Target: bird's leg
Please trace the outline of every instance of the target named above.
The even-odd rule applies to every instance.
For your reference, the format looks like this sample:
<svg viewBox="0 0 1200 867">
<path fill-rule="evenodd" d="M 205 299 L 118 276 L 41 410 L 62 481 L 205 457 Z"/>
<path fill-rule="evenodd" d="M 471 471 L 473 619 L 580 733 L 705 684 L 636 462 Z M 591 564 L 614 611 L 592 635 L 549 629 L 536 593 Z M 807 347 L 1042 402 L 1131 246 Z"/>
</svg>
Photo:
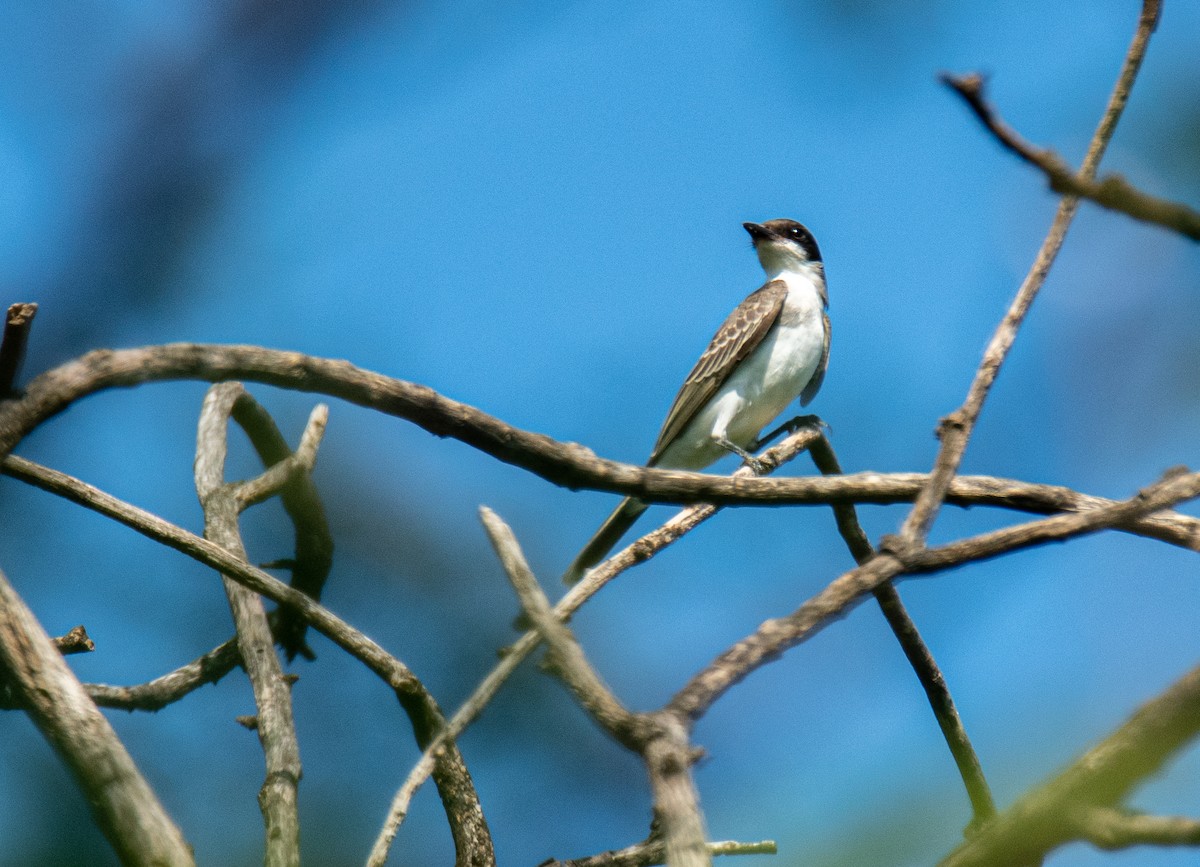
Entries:
<svg viewBox="0 0 1200 867">
<path fill-rule="evenodd" d="M 735 444 L 725 436 L 721 435 L 713 435 L 713 441 L 726 450 L 742 458 L 745 463 L 758 475 L 764 474 L 768 468 L 766 463 L 758 459 L 748 451 Z"/>
<path fill-rule="evenodd" d="M 830 426 L 818 416 L 810 414 L 802 416 L 796 416 L 786 422 L 776 429 L 758 439 L 752 446 L 753 450 L 758 451 L 782 435 L 794 433 L 802 428 L 809 427 L 827 430 L 831 430 Z"/>
</svg>

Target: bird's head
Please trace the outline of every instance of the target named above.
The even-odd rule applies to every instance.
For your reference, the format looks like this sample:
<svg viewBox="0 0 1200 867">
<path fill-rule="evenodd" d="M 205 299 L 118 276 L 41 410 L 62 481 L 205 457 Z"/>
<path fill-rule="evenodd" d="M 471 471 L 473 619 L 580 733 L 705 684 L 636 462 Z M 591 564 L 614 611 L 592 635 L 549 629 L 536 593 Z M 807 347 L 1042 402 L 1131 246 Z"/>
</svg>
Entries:
<svg viewBox="0 0 1200 867">
<path fill-rule="evenodd" d="M 784 271 L 803 271 L 821 263 L 821 255 L 813 234 L 800 223 L 787 219 L 775 219 L 760 223 L 747 222 L 742 225 L 750 235 L 760 262 L 768 275 L 775 275 Z"/>
</svg>

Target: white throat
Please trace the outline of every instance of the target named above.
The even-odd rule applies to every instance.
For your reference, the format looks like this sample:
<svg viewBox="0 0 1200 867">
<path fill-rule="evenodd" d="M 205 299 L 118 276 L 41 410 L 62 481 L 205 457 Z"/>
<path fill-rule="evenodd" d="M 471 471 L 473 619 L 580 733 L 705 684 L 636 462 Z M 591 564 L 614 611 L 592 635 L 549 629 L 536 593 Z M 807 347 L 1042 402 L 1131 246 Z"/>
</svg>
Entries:
<svg viewBox="0 0 1200 867">
<path fill-rule="evenodd" d="M 768 280 L 782 279 L 791 284 L 790 278 L 799 278 L 820 284 L 823 280 L 823 263 L 809 260 L 796 245 L 787 243 L 767 242 L 756 246 L 756 253 Z"/>
</svg>

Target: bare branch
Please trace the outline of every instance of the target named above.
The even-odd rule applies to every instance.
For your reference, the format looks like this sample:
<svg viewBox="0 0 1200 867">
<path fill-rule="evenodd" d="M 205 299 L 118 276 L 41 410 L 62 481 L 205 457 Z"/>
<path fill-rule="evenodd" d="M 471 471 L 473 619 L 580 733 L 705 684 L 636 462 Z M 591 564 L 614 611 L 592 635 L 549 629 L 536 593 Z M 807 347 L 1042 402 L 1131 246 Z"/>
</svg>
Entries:
<svg viewBox="0 0 1200 867">
<path fill-rule="evenodd" d="M 600 459 L 585 447 L 517 429 L 481 411 L 441 396 L 426 387 L 384 377 L 340 362 L 256 347 L 177 344 L 136 349 L 92 352 L 34 379 L 21 398 L 0 403 L 0 454 L 5 453 L 30 430 L 77 399 L 103 389 L 171 379 L 216 380 L 242 378 L 298 390 L 322 392 L 404 418 L 438 435 L 455 437 L 496 458 L 521 467 L 558 485 L 616 492 L 654 502 L 731 504 L 822 505 L 838 501 L 881 503 L 909 502 L 928 484 L 929 476 L 912 473 L 896 474 L 860 473 L 836 477 L 768 478 L 711 475 L 649 468 Z M 992 505 L 1042 513 L 1100 507 L 1113 501 L 1082 495 L 1068 488 L 986 477 L 960 477 L 952 481 L 948 501 L 960 505 Z M 1200 551 L 1200 520 L 1165 514 L 1122 529 Z M 4 473 L 20 477 L 14 465 L 7 460 L 0 467 Z"/>
<path fill-rule="evenodd" d="M 706 867 L 712 862 L 705 843 L 706 835 L 699 800 L 691 770 L 695 755 L 689 741 L 689 726 L 673 712 L 663 710 L 651 716 L 659 730 L 646 743 L 642 754 L 650 781 L 655 809 L 655 820 L 666 848 L 666 863 L 672 867 Z"/>
<path fill-rule="evenodd" d="M 1200 242 L 1200 213 L 1184 204 L 1153 196 L 1139 190 L 1118 174 L 1111 174 L 1098 179 L 1073 171 L 1062 157 L 1050 149 L 1039 148 L 1028 142 L 1003 120 L 985 97 L 985 81 L 979 73 L 958 76 L 943 72 L 939 79 L 957 93 L 998 142 L 1021 159 L 1039 169 L 1046 177 L 1050 187 L 1054 192 L 1088 199 L 1105 208 L 1123 213 L 1138 220 L 1160 225 Z M 1150 15 L 1156 22 L 1159 10 L 1157 4 L 1149 4 L 1142 17 Z"/>
<path fill-rule="evenodd" d="M 379 838 L 386 847 L 406 817 L 412 797 L 429 776 L 442 749 L 457 738 L 475 721 L 509 677 L 541 642 L 541 637 L 536 630 L 529 630 L 501 653 L 500 660 L 450 718 L 429 744 L 396 793 Z M 556 618 L 566 621 L 589 599 L 618 574 L 639 562 L 644 561 L 716 512 L 716 506 L 696 505 L 684 509 L 659 528 L 640 538 L 592 570 L 563 596 L 552 610 Z M 792 459 L 808 446 L 820 432 L 804 428 L 759 456 L 760 465 L 773 469 Z M 733 481 L 743 481 L 754 472 L 750 467 L 742 467 L 735 471 Z"/>
<path fill-rule="evenodd" d="M 1106 528 L 1135 516 L 1142 516 L 1200 495 L 1200 473 L 1191 473 L 1182 467 L 1167 472 L 1162 480 L 1144 489 L 1129 500 L 1096 510 L 1059 515 L 1009 527 L 954 542 L 935 548 L 912 552 L 900 551 L 907 573 L 918 574 L 994 557 L 1013 551 L 1050 542 L 1061 541 L 1083 534 Z"/>
<path fill-rule="evenodd" d="M 943 867 L 1021 864 L 1036 860 L 1062 844 L 1098 833 L 1100 819 L 1112 819 L 1112 813 L 1088 813 L 1089 809 L 1112 807 L 1125 798 L 1137 784 L 1158 770 L 1169 758 L 1200 734 L 1200 668 L 1195 669 L 1137 711 L 1126 723 L 1048 782 L 1028 793 L 942 861 Z M 1143 821 L 1131 818 L 1119 822 L 1130 834 L 1131 846 L 1136 828 L 1148 835 L 1166 830 L 1167 821 L 1147 818 Z M 1187 829 L 1180 826 L 1181 835 L 1186 836 Z"/>
<path fill-rule="evenodd" d="M 264 571 L 241 561 L 219 546 L 68 475 L 9 456 L 4 465 L 6 471 L 18 467 L 23 478 L 115 520 L 234 579 L 255 592 L 283 606 L 292 606 L 300 617 L 368 667 L 393 689 L 413 726 L 419 748 L 425 749 L 435 734 L 445 726 L 441 711 L 420 680 L 401 662 L 374 642 L 305 594 L 286 585 Z M 472 781 L 455 743 L 444 740 L 432 762 L 432 773 L 450 823 L 460 863 L 481 866 L 494 864 L 490 836 Z"/>
<path fill-rule="evenodd" d="M 945 679 L 932 654 L 907 611 L 895 587 L 889 582 L 871 591 L 923 688 L 962 779 L 972 806 L 972 827 L 979 826 L 995 815 L 995 804 L 980 762 L 960 717 Z M 832 507 L 839 532 L 857 563 L 861 566 L 874 557 L 876 553 L 858 520 L 856 509 L 852 503 L 833 503 Z M 823 435 L 810 446 L 809 453 L 818 469 L 825 475 L 841 475 L 841 468 L 828 437 Z"/>
<path fill-rule="evenodd" d="M 510 527 L 491 509 L 480 507 L 480 516 L 491 543 L 520 601 L 523 610 L 548 646 L 550 666 L 563 680 L 582 706 L 597 723 L 614 738 L 631 750 L 641 751 L 647 733 L 635 714 L 626 709 L 587 661 L 579 644 L 568 628 L 557 618 L 531 570 Z"/>
<path fill-rule="evenodd" d="M 280 500 L 295 529 L 294 557 L 282 563 L 292 572 L 291 586 L 319 601 L 332 564 L 334 545 L 321 498 L 309 473 L 293 474 L 280 491 Z M 270 416 L 256 401 L 238 401 L 233 408 L 233 417 L 246 433 L 264 466 L 270 467 L 288 458 L 293 453 Z M 276 610 L 273 622 L 276 640 L 280 642 L 290 660 L 299 655 L 311 660 L 315 657 L 304 641 L 306 623 L 286 607 Z"/>
<path fill-rule="evenodd" d="M 38 308 L 37 303 L 17 303 L 8 307 L 2 338 L 0 338 L 0 398 L 7 397 L 17 389 L 17 381 L 27 348 L 29 333 Z"/>
<path fill-rule="evenodd" d="M 1056 516 L 956 542 L 941 548 L 911 550 L 895 537 L 885 537 L 880 554 L 855 569 L 845 573 L 787 617 L 767 620 L 752 634 L 726 650 L 679 691 L 666 707 L 694 721 L 700 718 L 723 693 L 754 670 L 808 638 L 837 617 L 843 616 L 871 591 L 902 574 L 942 569 L 1035 544 L 1091 533 L 1197 495 L 1200 490 L 1200 473 L 1169 474 L 1166 478 L 1129 500 L 1084 513 Z"/>
<path fill-rule="evenodd" d="M 1078 198 L 1069 194 L 1062 199 L 1051 227 L 1017 295 L 993 335 L 962 406 L 942 421 L 940 426 L 941 446 L 927 486 L 918 497 L 899 534 L 904 545 L 909 548 L 922 547 L 955 476 L 983 405 L 1025 318 L 1061 248 L 1078 206 Z M 1159 0 L 1144 0 L 1138 26 L 1104 113 L 1091 140 L 1080 171 L 1080 178 L 1092 179 L 1124 108 L 1158 18 Z"/>
<path fill-rule="evenodd" d="M 0 572 L 0 662 L 22 706 L 76 778 L 98 826 L 125 865 L 193 865 L 192 851 L 106 720 L 89 697 L 31 611 Z"/>
<path fill-rule="evenodd" d="M 236 638 L 232 638 L 195 660 L 175 670 L 146 683 L 133 686 L 114 686 L 102 684 L 83 684 L 91 699 L 101 706 L 125 710 L 156 711 L 178 700 L 203 685 L 216 682 L 235 668 L 241 661 Z"/>
<path fill-rule="evenodd" d="M 227 576 L 222 576 L 235 625 L 239 654 L 253 688 L 257 711 L 255 727 L 265 755 L 265 778 L 258 797 L 265 824 L 265 864 L 269 867 L 287 867 L 300 864 L 298 801 L 298 789 L 302 768 L 292 709 L 290 685 L 285 681 L 262 599 Z M 205 536 L 243 561 L 247 559 L 238 524 L 240 510 L 280 489 L 295 469 L 306 470 L 315 458 L 317 435 L 306 454 L 281 461 L 258 478 L 245 483 L 227 484 L 224 480 L 228 423 L 235 402 L 250 399 L 239 383 L 214 384 L 205 397 L 198 426 L 195 466 L 196 487 L 205 513 Z"/>
<path fill-rule="evenodd" d="M 548 646 L 548 660 L 553 671 L 560 676 L 592 719 L 625 747 L 642 755 L 650 779 L 657 821 L 665 847 L 667 863 L 675 867 L 703 867 L 712 861 L 706 848 L 702 816 L 690 769 L 692 754 L 685 725 L 669 714 L 640 715 L 629 712 L 618 700 L 587 661 L 576 639 L 555 615 L 527 563 L 512 530 L 486 506 L 479 511 L 489 538 L 526 612 Z"/>
<path fill-rule="evenodd" d="M 1089 806 L 1071 812 L 1071 821 L 1075 826 L 1078 837 L 1102 849 L 1113 850 L 1140 845 L 1171 846 L 1200 846 L 1200 820 L 1188 817 L 1150 815 L 1111 807 Z"/>
<path fill-rule="evenodd" d="M 621 850 L 610 851 L 583 858 L 562 861 L 550 859 L 537 867 L 649 867 L 666 863 L 666 848 L 661 840 L 652 839 Z M 775 841 L 748 843 L 732 841 L 705 843 L 710 856 L 725 856 L 763 854 L 775 855 L 778 851 Z"/>
</svg>

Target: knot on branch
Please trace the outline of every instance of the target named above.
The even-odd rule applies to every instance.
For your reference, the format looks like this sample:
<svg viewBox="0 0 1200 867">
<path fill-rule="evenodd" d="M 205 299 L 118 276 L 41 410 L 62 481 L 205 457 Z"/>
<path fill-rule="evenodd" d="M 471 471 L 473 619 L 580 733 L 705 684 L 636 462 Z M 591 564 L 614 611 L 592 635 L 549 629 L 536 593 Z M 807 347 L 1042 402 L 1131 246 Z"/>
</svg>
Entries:
<svg viewBox="0 0 1200 867">
<path fill-rule="evenodd" d="M 961 431 L 965 430 L 967 426 L 967 422 L 964 411 L 961 408 L 940 419 L 934 432 L 937 439 L 942 440 L 950 431 Z"/>
<path fill-rule="evenodd" d="M 877 553 L 893 557 L 903 565 L 908 565 L 911 556 L 917 548 L 915 544 L 899 534 L 886 534 L 880 540 L 877 546 Z"/>
</svg>

